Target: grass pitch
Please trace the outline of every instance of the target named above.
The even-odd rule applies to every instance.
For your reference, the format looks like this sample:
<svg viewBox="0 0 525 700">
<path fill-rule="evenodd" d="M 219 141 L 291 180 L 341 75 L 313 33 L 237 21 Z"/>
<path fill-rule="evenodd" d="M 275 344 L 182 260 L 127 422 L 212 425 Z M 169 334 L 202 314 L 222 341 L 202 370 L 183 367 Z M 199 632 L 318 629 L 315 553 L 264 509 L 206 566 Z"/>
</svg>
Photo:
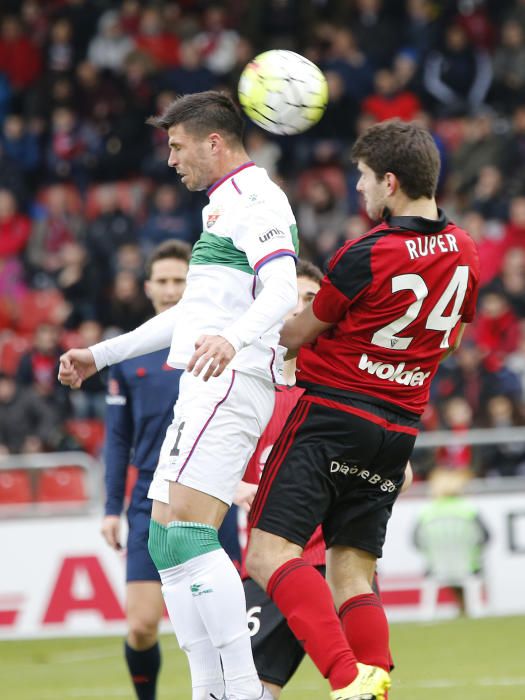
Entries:
<svg viewBox="0 0 525 700">
<path fill-rule="evenodd" d="M 464 619 L 428 624 L 392 624 L 392 646 L 397 666 L 393 674 L 393 686 L 389 700 L 525 700 L 525 616 L 471 620 Z M 134 699 L 122 656 L 122 639 L 105 638 L 88 638 L 0 642 L 0 693 L 3 700 L 81 700 L 126 698 Z M 185 700 L 191 697 L 185 658 L 172 636 L 162 636 L 163 667 L 159 688 L 159 700 Z M 306 660 L 282 695 L 283 700 L 315 700 L 328 697 L 328 684 L 318 673 L 310 661 Z"/>
</svg>

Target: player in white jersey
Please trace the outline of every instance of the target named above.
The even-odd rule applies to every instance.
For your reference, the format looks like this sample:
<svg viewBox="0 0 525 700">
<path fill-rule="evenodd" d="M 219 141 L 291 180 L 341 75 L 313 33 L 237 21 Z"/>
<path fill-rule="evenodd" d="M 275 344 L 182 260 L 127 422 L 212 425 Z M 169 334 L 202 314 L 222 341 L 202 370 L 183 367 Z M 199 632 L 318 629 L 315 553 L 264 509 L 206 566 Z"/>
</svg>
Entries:
<svg viewBox="0 0 525 700">
<path fill-rule="evenodd" d="M 62 355 L 59 376 L 61 382 L 77 389 L 82 381 L 107 365 L 170 346 L 167 364 L 184 369 L 172 424 L 168 429 L 149 494 L 154 500 L 149 542 L 149 550 L 161 576 L 164 599 L 180 645 L 187 653 L 192 677 L 193 700 L 208 700 L 210 695 L 231 700 L 249 700 L 265 696 L 253 665 L 242 584 L 235 568 L 220 546 L 216 533 L 231 503 L 234 490 L 271 415 L 274 403 L 274 382 L 279 380 L 279 333 L 283 318 L 298 300 L 295 267 L 297 232 L 294 216 L 283 192 L 271 181 L 265 171 L 251 162 L 242 144 L 242 119 L 233 102 L 224 94 L 212 91 L 179 97 L 159 116 L 148 122 L 167 131 L 170 151 L 168 165 L 175 167 L 189 191 L 207 189 L 210 201 L 203 211 L 203 233 L 193 250 L 185 293 L 178 305 L 156 316 L 132 332 L 82 350 L 73 349 Z"/>
</svg>

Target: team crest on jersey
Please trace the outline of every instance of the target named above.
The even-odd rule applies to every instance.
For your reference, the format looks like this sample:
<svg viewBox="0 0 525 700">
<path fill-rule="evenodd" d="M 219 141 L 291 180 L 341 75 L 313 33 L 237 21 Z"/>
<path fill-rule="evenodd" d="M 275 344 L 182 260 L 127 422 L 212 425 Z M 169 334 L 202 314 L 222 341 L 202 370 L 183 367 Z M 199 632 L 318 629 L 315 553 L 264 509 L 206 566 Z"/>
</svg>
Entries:
<svg viewBox="0 0 525 700">
<path fill-rule="evenodd" d="M 216 210 L 208 214 L 207 220 L 206 224 L 207 228 L 211 228 L 216 222 L 222 213 L 222 210 Z"/>
</svg>

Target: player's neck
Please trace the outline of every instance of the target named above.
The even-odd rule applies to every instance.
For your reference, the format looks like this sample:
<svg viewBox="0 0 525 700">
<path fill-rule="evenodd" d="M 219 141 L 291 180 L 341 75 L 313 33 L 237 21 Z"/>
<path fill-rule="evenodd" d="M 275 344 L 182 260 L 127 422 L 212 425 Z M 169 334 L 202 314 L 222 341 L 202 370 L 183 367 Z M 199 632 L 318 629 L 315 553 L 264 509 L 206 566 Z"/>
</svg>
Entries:
<svg viewBox="0 0 525 700">
<path fill-rule="evenodd" d="M 427 219 L 434 220 L 440 219 L 437 206 L 435 199 L 421 198 L 413 200 L 404 197 L 397 200 L 393 207 L 388 206 L 392 216 L 422 217 Z"/>
<path fill-rule="evenodd" d="M 250 158 L 244 149 L 232 151 L 229 150 L 224 153 L 224 156 L 221 160 L 220 166 L 221 174 L 217 179 L 224 177 L 246 163 L 250 161 Z"/>
</svg>

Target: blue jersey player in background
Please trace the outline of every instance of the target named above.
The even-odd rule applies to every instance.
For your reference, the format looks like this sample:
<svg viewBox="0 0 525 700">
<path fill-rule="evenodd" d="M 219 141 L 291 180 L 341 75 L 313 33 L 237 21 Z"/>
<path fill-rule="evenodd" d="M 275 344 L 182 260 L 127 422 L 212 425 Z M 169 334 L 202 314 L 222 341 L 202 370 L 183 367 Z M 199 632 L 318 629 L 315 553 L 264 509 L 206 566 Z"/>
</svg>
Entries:
<svg viewBox="0 0 525 700">
<path fill-rule="evenodd" d="M 125 656 L 137 697 L 141 700 L 154 700 L 161 658 L 157 632 L 164 610 L 159 574 L 150 557 L 147 545 L 152 502 L 147 495 L 166 430 L 173 417 L 173 407 L 177 399 L 181 370 L 173 369 L 166 364 L 167 350 L 161 350 L 112 366 L 109 371 L 106 419 L 106 439 L 104 452 L 106 496 L 105 516 L 102 523 L 102 533 L 108 544 L 116 550 L 127 549 L 126 592 L 126 612 L 128 631 L 125 646 Z M 146 265 L 145 291 L 157 314 L 174 305 L 180 300 L 184 291 L 191 247 L 179 241 L 169 240 L 158 246 L 152 253 Z M 129 531 L 126 546 L 121 542 L 121 515 L 123 511 L 127 471 L 130 463 L 137 467 L 137 476 L 127 512 Z"/>
</svg>

